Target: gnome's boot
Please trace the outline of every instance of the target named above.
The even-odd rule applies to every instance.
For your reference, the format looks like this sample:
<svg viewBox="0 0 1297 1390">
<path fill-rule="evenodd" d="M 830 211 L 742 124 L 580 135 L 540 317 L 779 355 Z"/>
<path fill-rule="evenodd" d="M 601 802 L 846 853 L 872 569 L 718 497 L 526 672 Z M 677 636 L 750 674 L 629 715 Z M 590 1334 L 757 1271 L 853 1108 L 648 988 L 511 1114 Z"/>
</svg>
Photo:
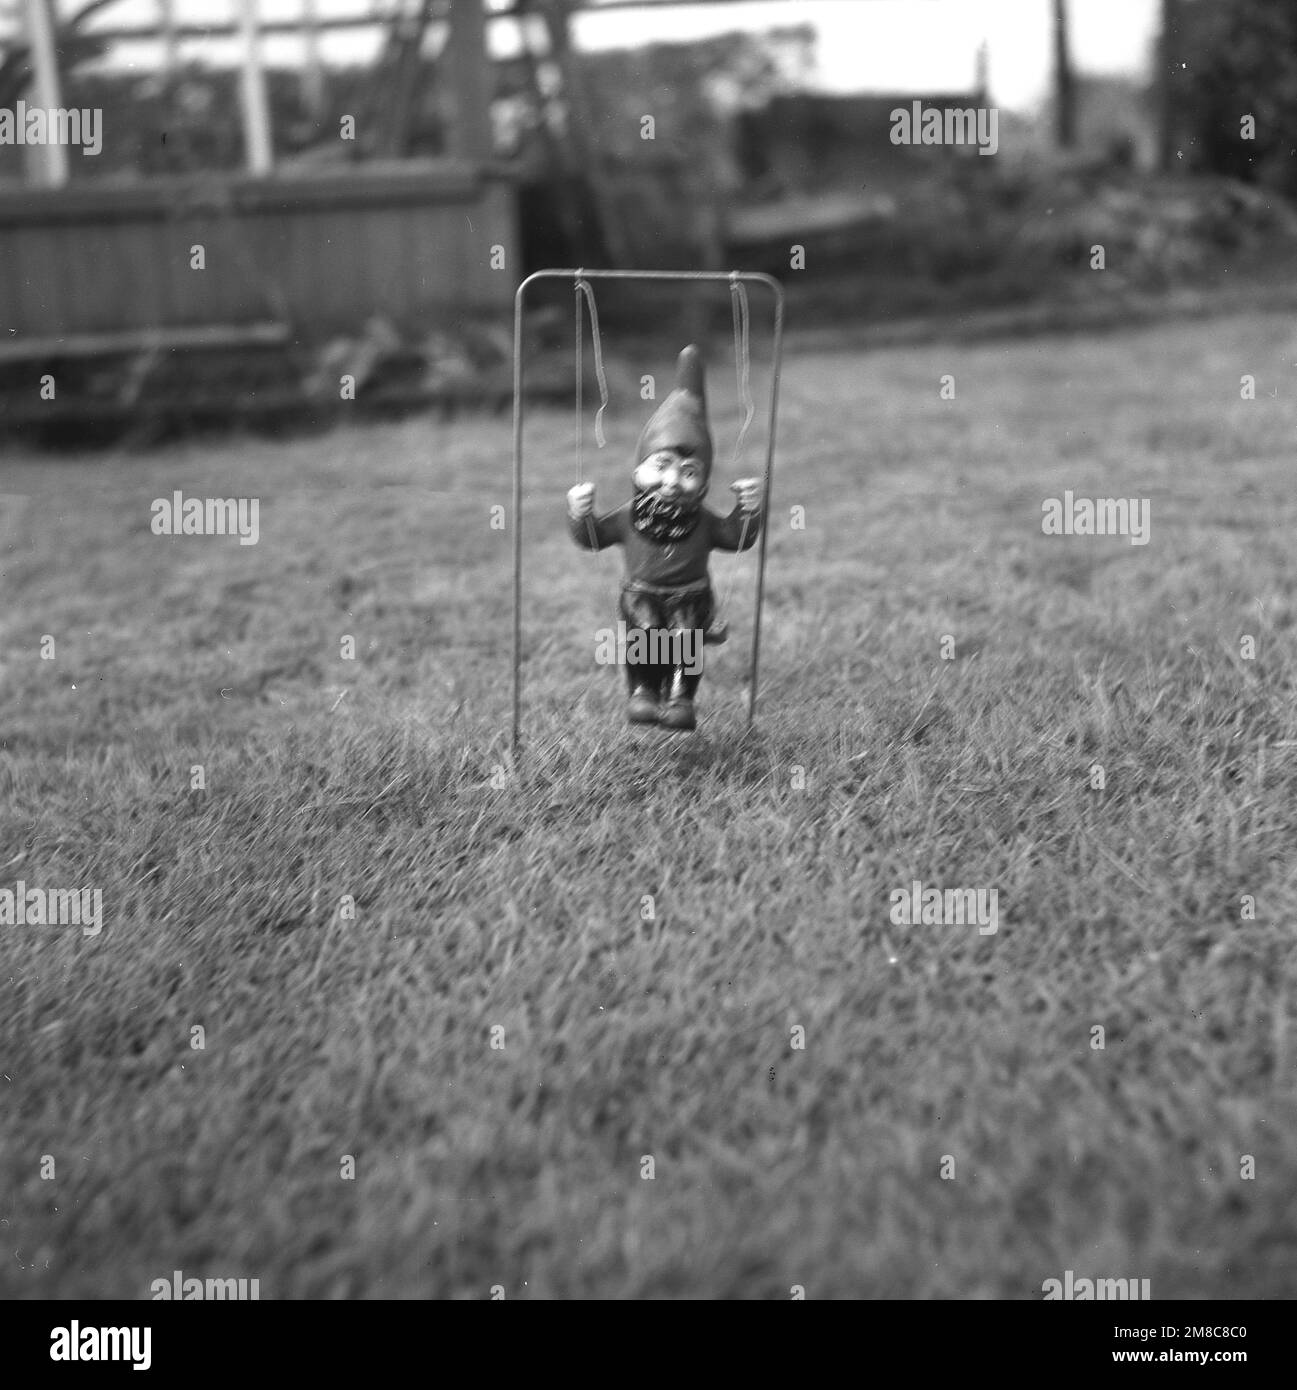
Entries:
<svg viewBox="0 0 1297 1390">
<path fill-rule="evenodd" d="M 692 695 L 697 682 L 691 681 L 682 668 L 674 668 L 660 716 L 660 723 L 666 728 L 684 731 L 696 729 L 696 721 Z"/>
<path fill-rule="evenodd" d="M 658 724 L 660 711 L 659 694 L 662 673 L 657 666 L 627 666 L 629 691 L 628 722 L 632 724 Z"/>
<path fill-rule="evenodd" d="M 638 684 L 632 689 L 628 704 L 628 722 L 632 724 L 657 724 L 659 720 L 659 702 L 657 689 L 645 684 Z"/>
</svg>

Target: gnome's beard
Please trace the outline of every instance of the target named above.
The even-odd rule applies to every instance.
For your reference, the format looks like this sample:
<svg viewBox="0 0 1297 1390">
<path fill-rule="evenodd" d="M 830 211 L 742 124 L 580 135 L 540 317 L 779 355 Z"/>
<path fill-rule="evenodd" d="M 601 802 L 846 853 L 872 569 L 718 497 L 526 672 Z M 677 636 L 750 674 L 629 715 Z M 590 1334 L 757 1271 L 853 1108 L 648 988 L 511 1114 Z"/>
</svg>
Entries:
<svg viewBox="0 0 1297 1390">
<path fill-rule="evenodd" d="M 631 511 L 632 523 L 636 531 L 658 542 L 676 541 L 690 534 L 698 524 L 701 511 L 701 498 L 684 501 L 670 501 L 664 498 L 659 491 L 636 488 Z"/>
</svg>

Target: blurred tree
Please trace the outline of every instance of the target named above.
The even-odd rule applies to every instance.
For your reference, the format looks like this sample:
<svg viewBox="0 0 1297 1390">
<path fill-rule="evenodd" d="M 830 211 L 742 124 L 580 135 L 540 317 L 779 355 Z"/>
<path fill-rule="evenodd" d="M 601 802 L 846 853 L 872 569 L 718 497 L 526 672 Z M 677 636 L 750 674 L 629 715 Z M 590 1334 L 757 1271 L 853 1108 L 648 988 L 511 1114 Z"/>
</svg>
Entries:
<svg viewBox="0 0 1297 1390">
<path fill-rule="evenodd" d="M 102 55 L 106 47 L 103 41 L 81 31 L 85 21 L 116 0 L 90 0 L 68 18 L 56 22 L 56 39 L 61 73 L 65 75 L 72 66 Z M 13 107 L 17 99 L 27 91 L 32 79 L 32 69 L 28 46 L 24 36 L 9 45 L 0 45 L 0 106 Z"/>
<path fill-rule="evenodd" d="M 1273 187 L 1297 196 L 1297 152 L 1294 148 L 1297 125 L 1297 3 L 1266 0 L 1179 0 L 1166 8 L 1174 18 L 1175 29 L 1165 44 L 1170 88 L 1168 100 L 1175 137 L 1177 163 Z M 1254 119 L 1252 138 L 1246 138 L 1244 117 Z"/>
<path fill-rule="evenodd" d="M 725 209 L 738 199 L 744 184 L 739 113 L 766 105 L 773 95 L 796 90 L 811 67 L 815 40 L 814 28 L 804 25 L 759 34 L 731 33 L 692 43 L 656 43 L 633 49 L 580 54 L 588 124 L 586 138 L 610 172 L 606 197 L 620 203 L 633 257 L 642 263 L 717 268 L 723 259 L 722 228 Z"/>
</svg>

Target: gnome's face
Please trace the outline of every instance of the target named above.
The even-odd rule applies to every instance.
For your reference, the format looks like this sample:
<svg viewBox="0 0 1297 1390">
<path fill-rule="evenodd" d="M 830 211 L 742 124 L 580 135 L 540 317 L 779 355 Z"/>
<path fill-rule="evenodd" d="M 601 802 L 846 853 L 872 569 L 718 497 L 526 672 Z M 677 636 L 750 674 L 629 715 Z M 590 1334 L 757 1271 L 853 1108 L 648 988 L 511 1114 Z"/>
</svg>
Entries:
<svg viewBox="0 0 1297 1390">
<path fill-rule="evenodd" d="M 714 448 L 707 422 L 703 366 L 697 347 L 690 344 L 678 356 L 675 386 L 643 428 L 636 453 L 632 520 L 638 532 L 668 543 L 687 535 L 697 525 L 708 484 Z"/>
<path fill-rule="evenodd" d="M 677 504 L 684 508 L 695 507 L 700 504 L 707 489 L 707 474 L 703 463 L 688 450 L 677 447 L 656 450 L 641 461 L 634 470 L 633 480 L 637 493 L 653 493 L 669 504 Z"/>
</svg>

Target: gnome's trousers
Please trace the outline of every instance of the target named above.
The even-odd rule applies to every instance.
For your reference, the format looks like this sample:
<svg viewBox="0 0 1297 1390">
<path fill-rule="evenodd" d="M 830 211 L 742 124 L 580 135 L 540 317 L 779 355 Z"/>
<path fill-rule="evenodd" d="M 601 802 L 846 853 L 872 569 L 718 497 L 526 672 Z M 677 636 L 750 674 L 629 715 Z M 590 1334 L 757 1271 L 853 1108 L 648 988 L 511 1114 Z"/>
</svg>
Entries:
<svg viewBox="0 0 1297 1390">
<path fill-rule="evenodd" d="M 634 631 L 641 630 L 647 635 L 655 631 L 672 630 L 694 630 L 698 633 L 695 651 L 700 665 L 702 657 L 702 635 L 711 620 L 714 600 L 710 587 L 671 591 L 648 592 L 627 586 L 621 593 L 620 612 L 626 624 L 628 647 Z M 665 698 L 669 693 L 676 668 L 669 664 L 631 664 L 626 665 L 628 688 L 632 693 L 638 685 L 645 685 Z M 693 699 L 703 673 L 683 674 L 684 694 Z"/>
</svg>

